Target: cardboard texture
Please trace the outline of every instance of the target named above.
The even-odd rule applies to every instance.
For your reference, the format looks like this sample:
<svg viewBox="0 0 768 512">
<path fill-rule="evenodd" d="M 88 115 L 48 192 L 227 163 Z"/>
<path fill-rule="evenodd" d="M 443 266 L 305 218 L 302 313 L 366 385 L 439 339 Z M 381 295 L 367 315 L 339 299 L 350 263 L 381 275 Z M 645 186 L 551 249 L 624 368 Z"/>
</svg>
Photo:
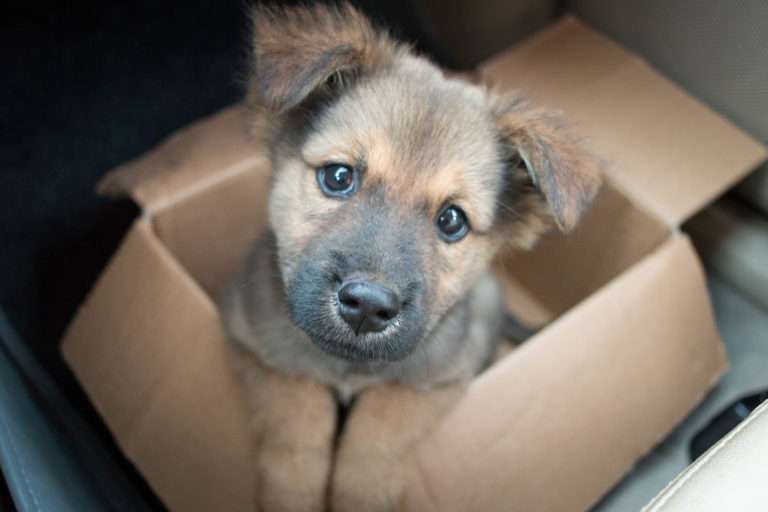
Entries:
<svg viewBox="0 0 768 512">
<path fill-rule="evenodd" d="M 210 117 L 204 122 L 198 122 L 172 135 L 151 151 L 135 160 L 122 165 L 110 172 L 98 185 L 99 192 L 108 195 L 118 195 L 129 194 L 149 214 L 153 213 L 256 167 L 267 165 L 268 156 L 264 148 L 260 147 L 249 134 L 250 128 L 247 122 L 247 111 L 243 108 L 230 108 Z"/>
<path fill-rule="evenodd" d="M 499 87 L 519 87 L 571 116 L 599 154 L 608 157 L 611 181 L 582 225 L 570 237 L 552 233 L 532 252 L 500 260 L 511 308 L 533 324 L 555 320 L 525 345 L 476 379 L 456 408 L 416 450 L 421 479 L 407 486 L 407 509 L 420 511 L 501 510 L 574 511 L 591 506 L 692 409 L 728 366 L 713 320 L 702 271 L 688 240 L 675 226 L 765 157 L 763 148 L 650 69 L 647 65 L 573 19 L 568 19 L 481 67 L 481 74 Z M 121 447 L 170 509 L 250 511 L 252 486 L 247 429 L 214 300 L 264 225 L 268 167 L 265 151 L 247 138 L 243 107 L 235 106 L 183 130 L 145 156 L 109 174 L 101 189 L 133 196 L 145 210 L 74 319 L 63 342 L 64 355 Z"/>
<path fill-rule="evenodd" d="M 411 485 L 408 511 L 514 510 L 585 510 L 596 501 L 633 463 L 689 412 L 716 380 L 723 369 L 725 355 L 712 320 L 703 276 L 688 239 L 675 235 L 651 255 L 574 308 L 476 380 L 460 404 L 420 449 L 419 456 L 423 485 Z"/>
<path fill-rule="evenodd" d="M 237 382 L 227 369 L 226 341 L 214 305 L 159 241 L 148 222 L 140 220 L 136 224 L 75 319 L 64 345 L 65 356 L 128 459 L 134 462 L 156 493 L 173 510 L 244 510 L 251 499 L 246 421 L 238 400 Z"/>
</svg>

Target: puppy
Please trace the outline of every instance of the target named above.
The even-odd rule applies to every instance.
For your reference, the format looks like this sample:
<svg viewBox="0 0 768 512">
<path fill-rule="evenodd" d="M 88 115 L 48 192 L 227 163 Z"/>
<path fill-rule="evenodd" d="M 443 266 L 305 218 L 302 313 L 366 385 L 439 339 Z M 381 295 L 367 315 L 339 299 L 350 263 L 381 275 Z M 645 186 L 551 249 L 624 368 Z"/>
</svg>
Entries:
<svg viewBox="0 0 768 512">
<path fill-rule="evenodd" d="M 259 511 L 381 511 L 401 508 L 409 454 L 460 394 L 462 387 L 489 362 L 501 337 L 504 310 L 501 292 L 489 269 L 495 255 L 504 248 L 527 249 L 550 227 L 572 230 L 596 194 L 601 179 L 593 160 L 565 133 L 559 118 L 515 96 L 496 94 L 479 85 L 446 77 L 437 67 L 377 29 L 350 5 L 276 9 L 257 8 L 254 14 L 253 69 L 248 97 L 255 132 L 271 150 L 272 169 L 268 234 L 255 245 L 245 267 L 222 301 L 223 318 L 236 350 L 235 363 L 243 383 L 253 429 Z M 337 402 L 352 403 L 351 412 L 337 443 Z"/>
</svg>

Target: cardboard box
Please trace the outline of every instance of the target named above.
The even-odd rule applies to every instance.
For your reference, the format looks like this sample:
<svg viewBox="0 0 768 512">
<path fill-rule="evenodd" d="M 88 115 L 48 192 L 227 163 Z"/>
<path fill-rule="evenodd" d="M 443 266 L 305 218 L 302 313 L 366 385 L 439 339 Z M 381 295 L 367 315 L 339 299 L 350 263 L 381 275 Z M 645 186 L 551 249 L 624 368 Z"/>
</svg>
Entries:
<svg viewBox="0 0 768 512">
<path fill-rule="evenodd" d="M 533 253 L 513 256 L 502 264 L 512 309 L 531 322 L 552 321 L 541 333 L 476 379 L 460 403 L 417 450 L 421 479 L 408 487 L 408 508 L 415 511 L 578 510 L 591 506 L 698 403 L 726 368 L 726 357 L 713 320 L 702 271 L 690 242 L 677 226 L 765 158 L 764 148 L 651 69 L 647 64 L 570 17 L 481 66 L 480 76 L 499 87 L 521 89 L 542 103 L 562 109 L 608 164 L 609 183 L 582 225 L 571 236 L 548 235 Z M 247 431 L 234 380 L 227 363 L 225 337 L 213 302 L 263 225 L 269 168 L 265 153 L 245 136 L 242 107 L 235 106 L 178 133 L 147 155 L 116 170 L 103 183 L 104 190 L 131 194 L 144 210 L 74 320 L 62 344 L 65 357 L 122 448 L 165 503 L 173 510 L 251 510 L 251 480 Z"/>
</svg>

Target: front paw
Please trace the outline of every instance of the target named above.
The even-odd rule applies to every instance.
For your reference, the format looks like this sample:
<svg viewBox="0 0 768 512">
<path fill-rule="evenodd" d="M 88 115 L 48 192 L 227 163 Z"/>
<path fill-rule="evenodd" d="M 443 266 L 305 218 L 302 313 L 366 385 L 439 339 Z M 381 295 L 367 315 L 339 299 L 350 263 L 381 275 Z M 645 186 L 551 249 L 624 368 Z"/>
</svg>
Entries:
<svg viewBox="0 0 768 512">
<path fill-rule="evenodd" d="M 257 461 L 257 512 L 324 512 L 332 456 L 328 450 L 316 447 L 272 446 L 266 445 L 261 448 Z"/>
<path fill-rule="evenodd" d="M 405 485 L 408 473 L 405 465 L 398 461 L 384 458 L 372 457 L 368 454 L 361 453 L 358 457 L 345 457 L 337 462 L 337 466 L 334 472 L 331 491 L 331 512 L 393 512 L 401 509 Z"/>
</svg>

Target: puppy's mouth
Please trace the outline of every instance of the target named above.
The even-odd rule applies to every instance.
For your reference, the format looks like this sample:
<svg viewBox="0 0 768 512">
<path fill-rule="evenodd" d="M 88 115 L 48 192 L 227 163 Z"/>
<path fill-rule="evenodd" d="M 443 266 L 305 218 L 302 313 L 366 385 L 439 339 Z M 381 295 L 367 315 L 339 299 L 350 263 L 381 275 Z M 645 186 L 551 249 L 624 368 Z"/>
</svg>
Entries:
<svg viewBox="0 0 768 512">
<path fill-rule="evenodd" d="M 313 343 L 326 353 L 345 360 L 357 362 L 393 362 L 402 360 L 413 352 L 422 336 L 422 330 L 419 313 L 412 301 L 404 302 L 395 316 L 388 318 L 386 314 L 374 319 L 359 315 L 350 314 L 341 300 L 338 293 L 327 292 L 317 299 L 312 306 L 306 307 L 300 293 L 298 301 L 290 301 L 291 316 L 295 324 L 305 332 Z"/>
<path fill-rule="evenodd" d="M 391 361 L 397 361 L 407 357 L 408 352 L 398 356 L 397 350 L 382 349 L 382 344 L 378 343 L 372 343 L 365 340 L 357 340 L 352 343 L 346 341 L 330 340 L 324 338 L 320 338 L 310 335 L 310 338 L 314 344 L 330 355 L 349 361 L 360 362 Z"/>
</svg>

